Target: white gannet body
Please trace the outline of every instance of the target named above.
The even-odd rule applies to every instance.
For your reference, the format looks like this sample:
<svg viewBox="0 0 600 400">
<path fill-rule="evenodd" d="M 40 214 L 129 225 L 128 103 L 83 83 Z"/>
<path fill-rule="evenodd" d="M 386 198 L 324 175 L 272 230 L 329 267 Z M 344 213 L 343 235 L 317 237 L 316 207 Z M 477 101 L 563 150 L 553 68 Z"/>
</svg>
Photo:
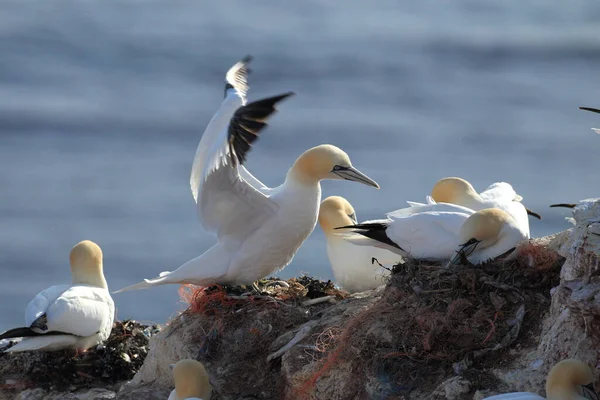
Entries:
<svg viewBox="0 0 600 400">
<path fill-rule="evenodd" d="M 284 183 L 277 188 L 268 188 L 243 167 L 246 156 L 261 130 L 267 126 L 266 121 L 275 111 L 274 105 L 291 95 L 289 93 L 246 104 L 247 78 L 247 63 L 249 59 L 245 59 L 232 67 L 227 74 L 226 95 L 221 107 L 210 121 L 201 139 L 194 160 L 190 182 L 200 221 L 206 230 L 216 233 L 218 242 L 200 256 L 187 262 L 173 272 L 162 272 L 159 277 L 119 290 L 141 289 L 162 284 L 193 284 L 203 286 L 211 284 L 246 284 L 254 282 L 288 265 L 298 249 L 315 227 L 321 195 L 320 179 L 342 179 L 355 181 L 378 188 L 377 183 L 353 167 L 347 154 L 335 146 L 321 145 L 308 150 L 299 157 L 288 172 Z"/>
<path fill-rule="evenodd" d="M 471 209 L 454 204 L 442 203 L 415 205 L 386 214 L 388 219 L 368 221 L 359 224 L 342 227 L 362 236 L 342 234 L 344 239 L 358 245 L 369 246 L 374 246 L 390 250 L 400 255 L 417 259 L 445 260 L 450 258 L 459 244 L 459 234 L 461 227 L 470 215 L 474 213 Z"/>
<path fill-rule="evenodd" d="M 568 359 L 560 362 L 555 365 L 548 374 L 545 387 L 548 400 L 598 400 L 599 398 L 593 386 L 594 376 L 591 370 L 586 364 L 574 359 Z M 544 400 L 545 398 L 537 394 L 526 392 L 516 392 L 498 395 L 485 398 L 484 400 Z"/>
<path fill-rule="evenodd" d="M 189 359 L 178 361 L 175 365 L 172 365 L 175 387 L 169 395 L 168 400 L 209 400 L 212 393 L 212 387 L 210 383 L 208 374 L 203 364 L 198 361 Z"/>
<path fill-rule="evenodd" d="M 98 245 L 90 241 L 82 241 L 72 249 L 70 257 L 72 284 L 53 286 L 39 293 L 27 306 L 25 315 L 26 327 L 9 330 L 0 335 L 0 339 L 23 337 L 23 341 L 5 351 L 16 352 L 36 350 L 45 350 L 49 351 L 70 348 L 85 350 L 104 341 L 109 337 L 113 324 L 115 308 L 103 274 L 102 253 Z"/>
<path fill-rule="evenodd" d="M 509 213 L 497 208 L 491 208 L 478 211 L 469 217 L 462 226 L 460 230 L 459 239 L 460 243 L 457 248 L 454 256 L 449 264 L 460 264 L 465 257 L 470 263 L 477 265 L 501 257 L 507 260 L 517 256 L 515 250 L 518 243 L 528 239 L 528 235 L 523 226 L 519 225 Z"/>
<path fill-rule="evenodd" d="M 505 182 L 500 182 L 494 183 L 481 193 L 477 193 L 471 184 L 467 181 L 461 178 L 453 177 L 448 177 L 440 180 L 435 184 L 430 196 L 437 202 L 443 202 L 461 205 L 477 211 L 488 208 L 498 208 L 510 214 L 513 218 L 524 230 L 529 238 L 530 232 L 528 214 L 540 219 L 539 215 L 529 210 L 521 203 L 522 197 L 515 192 L 511 185 Z"/>
<path fill-rule="evenodd" d="M 444 260 L 452 257 L 451 264 L 458 264 L 465 258 L 471 263 L 476 265 L 507 254 L 512 254 L 518 242 L 527 238 L 523 230 L 508 213 L 499 209 L 486 209 L 475 212 L 469 208 L 447 203 L 432 203 L 434 204 L 416 205 L 389 213 L 387 220 L 368 221 L 357 225 L 344 227 L 364 236 L 361 240 L 351 236 L 343 236 L 348 240 L 356 244 L 381 246 L 411 258 L 424 259 Z"/>
<path fill-rule="evenodd" d="M 357 224 L 355 211 L 349 202 L 341 196 L 330 196 L 321 203 L 318 220 L 326 238 L 327 244 L 327 252 L 336 282 L 344 289 L 352 293 L 376 288 L 384 283 L 381 279 L 390 274 L 389 270 L 380 266 L 379 264 L 386 264 L 391 267 L 401 261 L 402 257 L 388 250 L 372 246 L 357 246 L 344 239 L 335 228 L 343 226 Z"/>
</svg>

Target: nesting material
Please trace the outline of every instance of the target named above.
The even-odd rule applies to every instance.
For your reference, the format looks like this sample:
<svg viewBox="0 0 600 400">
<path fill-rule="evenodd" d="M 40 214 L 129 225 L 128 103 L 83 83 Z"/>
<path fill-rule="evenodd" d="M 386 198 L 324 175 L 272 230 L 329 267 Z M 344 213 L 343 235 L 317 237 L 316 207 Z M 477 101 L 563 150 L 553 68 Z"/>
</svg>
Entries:
<svg viewBox="0 0 600 400">
<path fill-rule="evenodd" d="M 39 352 L 16 353 L 12 354 L 0 353 L 0 392 L 18 392 L 27 388 L 41 388 L 47 390 L 66 390 L 72 391 L 85 387 L 101 387 L 131 379 L 140 368 L 147 354 L 149 338 L 159 331 L 157 325 L 147 326 L 131 320 L 115 322 L 110 336 L 105 343 L 82 353 L 77 354 L 73 351 Z"/>
<path fill-rule="evenodd" d="M 460 267 L 450 270 L 439 264 L 408 261 L 395 267 L 389 282 L 381 298 L 374 304 L 346 322 L 343 329 L 336 332 L 336 345 L 324 354 L 303 383 L 297 385 L 291 397 L 316 398 L 324 396 L 324 392 L 319 392 L 319 381 L 341 365 L 350 363 L 355 375 L 350 381 L 353 391 L 363 392 L 365 396 L 397 395 L 408 394 L 412 389 L 432 387 L 447 375 L 465 373 L 471 368 L 498 367 L 504 350 L 516 342 L 526 345 L 534 343 L 540 333 L 541 323 L 550 305 L 550 290 L 559 284 L 560 268 L 564 260 L 552 251 L 532 245 L 522 247 L 519 258 L 510 262 L 495 262 L 479 267 Z M 473 391 L 486 388 L 473 387 Z"/>
</svg>

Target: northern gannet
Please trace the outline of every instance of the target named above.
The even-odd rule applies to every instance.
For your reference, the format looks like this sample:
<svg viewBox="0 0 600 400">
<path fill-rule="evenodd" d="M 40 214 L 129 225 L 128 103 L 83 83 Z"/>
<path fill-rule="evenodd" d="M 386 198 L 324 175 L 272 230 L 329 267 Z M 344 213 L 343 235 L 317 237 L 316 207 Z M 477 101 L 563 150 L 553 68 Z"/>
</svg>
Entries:
<svg viewBox="0 0 600 400">
<path fill-rule="evenodd" d="M 478 211 L 487 208 L 498 208 L 508 212 L 521 227 L 526 231 L 529 239 L 530 233 L 528 215 L 541 219 L 539 215 L 526 208 L 521 202 L 523 198 L 515 192 L 511 185 L 505 182 L 498 182 L 494 183 L 481 193 L 477 193 L 471 184 L 462 178 L 454 177 L 440 179 L 434 186 L 431 193 L 431 198 L 435 201 L 456 204 Z"/>
<path fill-rule="evenodd" d="M 175 387 L 169 395 L 168 400 L 209 400 L 212 393 L 212 388 L 210 383 L 208 374 L 203 364 L 198 361 L 190 359 L 184 359 L 171 366 L 175 383 Z"/>
<path fill-rule="evenodd" d="M 465 258 L 471 263 L 475 265 L 480 264 L 501 257 L 505 259 L 513 258 L 516 254 L 515 250 L 518 243 L 529 238 L 528 234 L 521 225 L 517 224 L 513 217 L 505 211 L 497 208 L 488 208 L 477 212 L 470 216 L 461 227 L 459 238 L 461 244 L 457 247 L 455 254 L 448 265 L 461 264 Z"/>
<path fill-rule="evenodd" d="M 9 330 L 0 335 L 0 339 L 23 337 L 22 341 L 5 351 L 16 352 L 36 350 L 45 350 L 49 351 L 72 348 L 83 351 L 106 340 L 109 336 L 112 329 L 115 309 L 113 301 L 109 293 L 103 273 L 102 251 L 97 244 L 87 240 L 79 243 L 71 249 L 70 258 L 72 284 L 53 286 L 42 291 L 28 304 L 25 314 L 25 327 Z"/>
<path fill-rule="evenodd" d="M 585 364 L 578 360 L 572 359 L 568 359 L 560 362 L 555 365 L 548 374 L 545 387 L 548 400 L 598 400 L 600 399 L 593 386 L 594 376 L 590 368 Z M 483 400 L 544 400 L 545 398 L 537 394 L 526 392 L 514 392 L 488 397 Z"/>
<path fill-rule="evenodd" d="M 337 147 L 327 144 L 317 146 L 302 153 L 290 169 L 283 184 L 274 188 L 267 187 L 250 173 L 243 165 L 252 144 L 267 125 L 266 121 L 275 111 L 275 105 L 293 93 L 288 93 L 246 104 L 248 57 L 233 66 L 226 74 L 225 99 L 209 123 L 200 141 L 193 164 L 190 182 L 200 221 L 204 228 L 217 234 L 218 242 L 200 256 L 189 261 L 173 272 L 161 272 L 160 276 L 120 290 L 142 289 L 161 284 L 192 284 L 203 286 L 217 283 L 234 285 L 252 283 L 288 265 L 298 249 L 315 227 L 321 196 L 320 181 L 324 179 L 339 179 L 355 181 L 378 188 L 377 183 L 353 167 L 347 154 Z"/>
<path fill-rule="evenodd" d="M 352 293 L 376 288 L 384 283 L 381 279 L 391 273 L 388 269 L 381 267 L 380 263 L 392 266 L 401 261 L 402 257 L 388 250 L 370 246 L 357 246 L 344 239 L 335 228 L 342 226 L 357 224 L 356 214 L 351 204 L 341 196 L 332 196 L 325 199 L 321 204 L 319 211 L 318 221 L 325 235 L 327 244 L 327 252 L 336 282 L 344 289 Z"/>
<path fill-rule="evenodd" d="M 392 250 L 399 254 L 418 259 L 446 260 L 452 257 L 451 264 L 456 264 L 465 257 L 470 263 L 479 264 L 502 255 L 515 247 L 518 242 L 527 238 L 523 230 L 509 214 L 499 209 L 486 209 L 475 212 L 469 208 L 447 203 L 437 203 L 425 205 L 416 205 L 389 213 L 386 220 L 370 221 L 352 226 L 343 227 L 366 237 L 359 239 L 344 234 L 345 239 L 360 245 L 374 245 Z"/>
<path fill-rule="evenodd" d="M 446 260 L 450 258 L 459 243 L 459 233 L 462 225 L 474 211 L 466 207 L 445 203 L 415 205 L 388 213 L 387 219 L 367 221 L 363 223 L 336 228 L 351 231 L 354 235 L 342 234 L 344 239 L 357 245 L 378 247 L 390 250 L 400 255 L 417 259 Z"/>
</svg>

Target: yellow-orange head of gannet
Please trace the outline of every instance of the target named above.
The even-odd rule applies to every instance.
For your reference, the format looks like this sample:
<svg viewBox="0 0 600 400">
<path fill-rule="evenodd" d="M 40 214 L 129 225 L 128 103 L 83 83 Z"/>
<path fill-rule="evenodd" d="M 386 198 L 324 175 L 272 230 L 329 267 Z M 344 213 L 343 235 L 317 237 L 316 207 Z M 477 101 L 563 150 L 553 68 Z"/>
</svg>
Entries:
<svg viewBox="0 0 600 400">
<path fill-rule="evenodd" d="M 84 240 L 74 246 L 70 253 L 70 264 L 73 284 L 83 284 L 98 287 L 107 288 L 107 284 L 103 272 L 103 256 L 102 251 L 96 243 L 88 240 Z"/>
<path fill-rule="evenodd" d="M 344 151 L 337 147 L 329 144 L 324 144 L 311 148 L 300 155 L 290 170 L 289 174 L 296 181 L 308 183 L 316 183 L 323 179 L 348 180 L 361 183 L 378 188 L 380 187 L 375 181 L 353 167 L 349 157 Z"/>
<path fill-rule="evenodd" d="M 322 229 L 326 235 L 332 235 L 337 227 L 351 225 L 357 222 L 355 211 L 351 204 L 345 199 L 339 196 L 331 196 L 322 201 L 319 211 L 318 221 Z"/>
<path fill-rule="evenodd" d="M 515 249 L 517 243 L 528 238 L 526 233 L 507 212 L 496 208 L 489 208 L 477 212 L 468 217 L 462 225 L 459 235 L 460 244 L 455 255 L 450 262 L 450 264 L 458 264 L 466 257 L 472 264 L 479 264 L 498 257 L 510 252 Z"/>
<path fill-rule="evenodd" d="M 173 367 L 173 374 L 175 385 L 175 400 L 183 400 L 191 398 L 196 398 L 204 400 L 209 400 L 211 396 L 212 390 L 208 374 L 203 364 L 198 361 L 190 359 L 184 359 L 176 363 Z"/>
</svg>

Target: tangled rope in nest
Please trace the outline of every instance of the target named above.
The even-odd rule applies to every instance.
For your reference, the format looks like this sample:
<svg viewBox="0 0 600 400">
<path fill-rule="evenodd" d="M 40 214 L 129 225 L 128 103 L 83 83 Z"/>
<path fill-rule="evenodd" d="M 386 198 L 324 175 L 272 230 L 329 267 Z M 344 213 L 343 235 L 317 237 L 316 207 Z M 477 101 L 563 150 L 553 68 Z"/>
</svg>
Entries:
<svg viewBox="0 0 600 400">
<path fill-rule="evenodd" d="M 518 259 L 510 262 L 495 262 L 479 267 L 461 267 L 450 270 L 437 263 L 421 263 L 409 260 L 405 263 L 397 265 L 380 300 L 350 320 L 343 331 L 337 333 L 337 345 L 322 357 L 319 368 L 292 395 L 301 398 L 309 398 L 318 379 L 329 372 L 334 365 L 342 360 L 355 364 L 357 391 L 364 390 L 365 371 L 380 382 L 385 381 L 390 395 L 409 391 L 416 386 L 432 383 L 451 372 L 463 373 L 475 362 L 492 363 L 499 350 L 505 349 L 518 339 L 522 342 L 531 341 L 538 332 L 541 321 L 550 304 L 550 289 L 558 285 L 560 270 L 563 260 L 554 252 L 538 246 L 530 245 L 522 249 Z"/>
</svg>

